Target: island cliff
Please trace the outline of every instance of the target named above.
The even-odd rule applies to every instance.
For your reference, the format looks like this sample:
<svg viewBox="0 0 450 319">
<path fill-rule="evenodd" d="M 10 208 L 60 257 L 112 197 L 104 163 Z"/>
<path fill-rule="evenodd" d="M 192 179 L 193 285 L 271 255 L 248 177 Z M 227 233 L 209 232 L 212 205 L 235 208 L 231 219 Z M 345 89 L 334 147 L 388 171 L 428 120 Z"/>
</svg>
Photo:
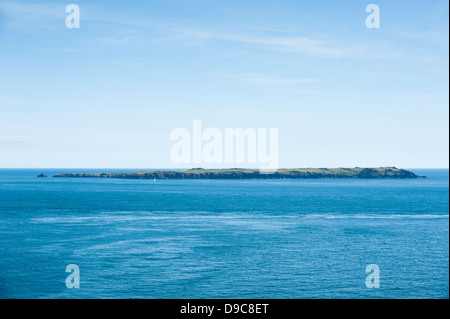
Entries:
<svg viewBox="0 0 450 319">
<path fill-rule="evenodd" d="M 263 173 L 255 169 L 206 169 L 198 168 L 187 170 L 163 170 L 117 173 L 65 173 L 54 175 L 54 177 L 64 178 L 110 178 L 133 179 L 347 179 L 351 178 L 358 179 L 408 179 L 421 178 L 412 172 L 394 167 L 364 168 L 314 168 L 292 169 L 280 169 L 271 174 Z"/>
</svg>

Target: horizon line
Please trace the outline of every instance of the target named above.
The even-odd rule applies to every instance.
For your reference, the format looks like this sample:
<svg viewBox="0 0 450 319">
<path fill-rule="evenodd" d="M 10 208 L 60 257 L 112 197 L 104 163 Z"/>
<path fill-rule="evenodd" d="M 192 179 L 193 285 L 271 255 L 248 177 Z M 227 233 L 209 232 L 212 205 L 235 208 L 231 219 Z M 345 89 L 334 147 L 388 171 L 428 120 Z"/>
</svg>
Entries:
<svg viewBox="0 0 450 319">
<path fill-rule="evenodd" d="M 0 171 L 2 169 L 53 169 L 57 170 L 66 169 L 113 169 L 117 170 L 122 169 L 130 170 L 128 169 L 139 170 L 179 170 L 202 169 L 209 170 L 232 169 L 240 169 L 259 170 L 260 168 L 239 167 L 219 168 L 206 168 L 202 167 L 180 168 L 137 168 L 133 167 L 129 168 L 125 167 L 61 167 L 63 168 L 53 167 L 0 167 Z M 408 167 L 386 166 L 356 166 L 352 167 L 348 166 L 324 167 L 315 167 L 309 166 L 307 167 L 291 167 L 277 168 L 277 170 L 289 169 L 293 169 L 316 168 L 314 169 L 326 168 L 330 169 L 331 168 L 385 168 L 390 167 L 400 169 L 450 169 L 450 167 Z"/>
</svg>

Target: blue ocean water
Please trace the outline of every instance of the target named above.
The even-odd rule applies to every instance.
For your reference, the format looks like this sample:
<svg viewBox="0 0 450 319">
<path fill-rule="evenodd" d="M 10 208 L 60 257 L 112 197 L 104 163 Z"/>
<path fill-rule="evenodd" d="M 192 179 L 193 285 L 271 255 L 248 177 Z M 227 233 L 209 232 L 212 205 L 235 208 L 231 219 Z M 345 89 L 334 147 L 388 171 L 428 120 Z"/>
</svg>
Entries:
<svg viewBox="0 0 450 319">
<path fill-rule="evenodd" d="M 412 170 L 419 175 L 427 175 L 428 179 L 408 180 L 288 180 L 250 181 L 216 180 L 190 181 L 36 178 L 41 172 L 50 175 L 78 170 L 4 170 L 0 171 L 0 298 L 449 298 L 449 170 Z M 65 284 L 68 264 L 77 264 L 80 270 L 80 289 L 68 289 Z M 366 267 L 374 263 L 380 268 L 380 289 L 366 288 Z"/>
</svg>

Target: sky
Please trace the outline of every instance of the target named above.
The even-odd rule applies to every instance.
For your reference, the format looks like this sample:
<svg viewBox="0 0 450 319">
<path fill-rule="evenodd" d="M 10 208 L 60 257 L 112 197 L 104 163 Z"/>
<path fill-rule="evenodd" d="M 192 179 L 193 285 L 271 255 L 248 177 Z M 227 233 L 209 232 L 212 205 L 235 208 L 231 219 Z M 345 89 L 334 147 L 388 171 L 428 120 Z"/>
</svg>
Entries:
<svg viewBox="0 0 450 319">
<path fill-rule="evenodd" d="M 174 144 L 169 138 L 172 130 L 182 127 L 192 130 L 193 120 L 201 120 L 203 128 L 278 128 L 279 167 L 355 167 L 394 166 L 404 168 L 447 168 L 449 160 L 449 90 L 448 1 L 308 0 L 245 0 L 214 1 L 210 0 L 50 1 L 0 0 L 0 168 L 158 168 L 199 167 L 195 165 L 181 165 L 171 162 L 170 151 Z M 80 28 L 67 29 L 65 7 L 73 2 L 80 7 Z M 380 28 L 366 28 L 366 6 L 373 3 L 380 7 Z"/>
</svg>

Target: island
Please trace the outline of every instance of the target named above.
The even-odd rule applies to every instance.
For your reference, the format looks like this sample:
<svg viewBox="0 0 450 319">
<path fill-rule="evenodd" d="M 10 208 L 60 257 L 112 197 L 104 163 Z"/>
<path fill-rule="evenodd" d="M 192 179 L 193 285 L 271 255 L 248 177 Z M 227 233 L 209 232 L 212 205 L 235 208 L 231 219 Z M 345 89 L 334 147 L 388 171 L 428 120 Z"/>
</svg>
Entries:
<svg viewBox="0 0 450 319">
<path fill-rule="evenodd" d="M 197 179 L 295 179 L 407 179 L 426 178 L 417 175 L 410 171 L 393 167 L 363 168 L 358 167 L 354 168 L 310 168 L 288 169 L 280 169 L 275 172 L 269 173 L 260 172 L 258 169 L 244 169 L 240 168 L 230 169 L 210 169 L 196 168 L 185 170 L 161 170 L 115 173 L 65 173 L 54 175 L 54 177 L 61 178 L 108 178 L 131 179 L 148 179 L 159 180 L 163 179 L 170 180 Z"/>
</svg>

